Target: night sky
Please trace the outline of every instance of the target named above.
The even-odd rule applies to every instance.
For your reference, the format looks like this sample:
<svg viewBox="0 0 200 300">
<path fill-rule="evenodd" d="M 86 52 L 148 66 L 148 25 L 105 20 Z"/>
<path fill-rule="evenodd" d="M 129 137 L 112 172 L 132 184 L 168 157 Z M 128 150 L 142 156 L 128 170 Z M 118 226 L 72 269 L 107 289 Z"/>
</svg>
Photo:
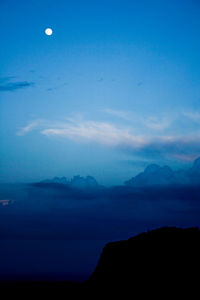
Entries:
<svg viewBox="0 0 200 300">
<path fill-rule="evenodd" d="M 0 244 L 0 279 L 22 279 L 85 280 L 93 272 L 103 247 L 107 242 L 130 238 L 138 233 L 164 226 L 177 226 L 181 227 L 200 226 L 200 120 L 200 4 L 198 0 L 83 0 L 39 0 L 0 0 Z M 52 35 L 44 34 L 47 28 L 54 30 Z"/>
<path fill-rule="evenodd" d="M 145 0 L 135 1 L 121 0 L 81 1 L 43 0 L 39 1 L 1 0 L 0 5 L 0 107 L 1 173 L 0 178 L 1 182 L 28 182 L 41 180 L 55 176 L 92 175 L 101 183 L 107 185 L 120 184 L 141 171 L 150 163 L 169 164 L 172 168 L 187 167 L 200 155 L 200 133 L 199 129 L 200 119 L 200 41 L 199 37 L 200 19 L 200 1 L 172 0 Z M 46 35 L 44 30 L 49 27 L 54 31 L 51 36 Z"/>
</svg>

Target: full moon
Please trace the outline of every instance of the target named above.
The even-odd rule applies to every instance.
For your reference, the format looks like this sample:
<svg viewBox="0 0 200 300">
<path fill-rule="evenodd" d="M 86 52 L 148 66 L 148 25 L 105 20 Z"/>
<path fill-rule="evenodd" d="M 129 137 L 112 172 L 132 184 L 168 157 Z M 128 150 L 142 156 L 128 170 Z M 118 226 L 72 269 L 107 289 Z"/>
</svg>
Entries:
<svg viewBox="0 0 200 300">
<path fill-rule="evenodd" d="M 45 30 L 45 34 L 49 36 L 53 34 L 53 30 L 50 28 L 46 28 Z"/>
</svg>

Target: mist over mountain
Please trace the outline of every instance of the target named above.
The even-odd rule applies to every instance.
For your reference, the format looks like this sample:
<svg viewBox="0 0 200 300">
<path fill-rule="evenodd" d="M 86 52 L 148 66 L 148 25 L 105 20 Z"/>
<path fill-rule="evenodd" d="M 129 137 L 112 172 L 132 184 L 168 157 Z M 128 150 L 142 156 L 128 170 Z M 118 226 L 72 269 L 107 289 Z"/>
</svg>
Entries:
<svg viewBox="0 0 200 300">
<path fill-rule="evenodd" d="M 43 180 L 41 183 L 63 184 L 68 186 L 72 188 L 85 189 L 95 188 L 100 187 L 100 186 L 94 177 L 90 176 L 83 177 L 79 175 L 75 175 L 71 180 L 67 180 L 67 178 L 65 177 L 55 177 L 52 179 Z"/>
<path fill-rule="evenodd" d="M 169 166 L 165 165 L 164 166 L 160 166 L 156 164 L 151 164 L 146 167 L 143 172 L 140 173 L 128 180 L 124 182 L 124 186 L 135 187 L 146 187 L 159 186 L 157 187 L 166 186 L 192 186 L 200 184 L 200 156 L 192 164 L 191 168 L 187 169 L 172 170 Z M 79 175 L 75 175 L 72 179 L 68 179 L 65 177 L 55 177 L 52 179 L 47 179 L 35 184 L 52 184 L 55 188 L 57 183 L 58 185 L 64 185 L 72 188 L 86 190 L 102 188 L 103 186 L 99 184 L 93 176 L 89 176 L 83 177 Z"/>
<path fill-rule="evenodd" d="M 112 241 L 124 239 L 146 230 L 164 226 L 174 226 L 183 227 L 200 226 L 200 207 L 199 160 L 198 158 L 188 170 L 173 171 L 170 167 L 166 166 L 151 165 L 131 180 L 131 184 L 127 184 L 119 186 L 103 187 L 91 176 L 83 177 L 75 175 L 72 179 L 56 177 L 52 179 L 28 184 L 0 184 L 0 241 L 9 246 L 10 240 L 18 241 L 24 241 L 17 251 L 25 253 L 21 258 L 17 255 L 15 260 L 12 253 L 2 248 L 0 252 L 2 261 L 2 272 L 6 273 L 9 265 L 11 272 L 15 272 L 13 267 L 17 264 L 22 272 L 47 270 L 49 265 L 55 260 L 54 270 L 61 272 L 68 270 L 73 271 L 78 257 L 73 253 L 79 253 L 81 264 L 75 276 L 82 272 L 86 278 L 93 270 L 97 262 L 98 254 L 103 244 Z M 46 244 L 51 255 L 44 259 L 42 249 L 40 257 L 30 249 L 23 249 L 25 242 L 31 240 Z M 65 264 L 58 254 L 56 259 L 54 253 L 55 241 L 62 243 L 73 244 L 73 251 L 63 250 L 63 256 L 68 253 Z M 24 264 L 24 259 L 30 263 L 30 257 L 34 258 L 32 264 Z M 87 250 L 82 253 L 77 250 L 85 246 Z M 93 257 L 91 244 L 95 248 L 96 253 Z M 80 241 L 77 247 L 75 241 Z M 53 250 L 49 250 L 49 244 Z M 60 248 L 55 251 L 60 252 Z"/>
<path fill-rule="evenodd" d="M 200 184 L 200 157 L 199 156 L 194 162 L 191 168 L 190 168 L 186 170 L 181 169 L 176 171 L 174 171 L 168 166 L 162 166 L 162 167 L 156 164 L 152 164 L 146 167 L 145 170 L 129 180 L 125 182 L 126 187 L 127 186 L 138 187 L 148 186 L 152 186 L 181 185 L 196 185 Z"/>
</svg>

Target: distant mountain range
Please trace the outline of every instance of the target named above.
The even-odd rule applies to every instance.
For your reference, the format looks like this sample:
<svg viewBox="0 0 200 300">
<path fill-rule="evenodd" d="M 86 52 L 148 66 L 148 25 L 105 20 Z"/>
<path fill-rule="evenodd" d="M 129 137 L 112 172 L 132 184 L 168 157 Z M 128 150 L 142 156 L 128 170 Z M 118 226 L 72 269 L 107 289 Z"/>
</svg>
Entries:
<svg viewBox="0 0 200 300">
<path fill-rule="evenodd" d="M 44 183 L 48 183 L 63 184 L 73 188 L 85 189 L 88 188 L 95 188 L 100 187 L 100 186 L 94 177 L 90 176 L 82 177 L 79 175 L 75 176 L 70 180 L 66 180 L 68 179 L 65 177 L 55 177 L 52 179 L 48 179 L 41 182 Z"/>
<path fill-rule="evenodd" d="M 200 157 L 193 162 L 192 167 L 186 170 L 182 169 L 174 171 L 168 166 L 160 166 L 156 164 L 151 164 L 145 168 L 145 170 L 134 177 L 128 180 L 124 184 L 125 186 L 134 187 L 145 187 L 156 186 L 179 185 L 187 186 L 196 185 L 200 185 Z M 93 189 L 102 187 L 104 186 L 100 185 L 94 177 L 90 176 L 83 177 L 79 175 L 75 175 L 72 179 L 69 180 L 65 177 L 55 177 L 52 179 L 48 179 L 41 182 L 43 184 L 47 183 L 48 184 L 54 184 L 65 185 L 72 188 L 85 189 Z"/>
<path fill-rule="evenodd" d="M 128 186 L 138 187 L 149 186 L 159 185 L 163 186 L 168 185 L 196 185 L 200 184 L 200 157 L 194 161 L 192 167 L 187 170 L 180 170 L 174 171 L 168 166 L 164 166 L 162 167 L 156 164 L 152 164 L 146 167 L 144 171 L 140 173 L 136 176 L 125 182 L 125 185 Z"/>
</svg>

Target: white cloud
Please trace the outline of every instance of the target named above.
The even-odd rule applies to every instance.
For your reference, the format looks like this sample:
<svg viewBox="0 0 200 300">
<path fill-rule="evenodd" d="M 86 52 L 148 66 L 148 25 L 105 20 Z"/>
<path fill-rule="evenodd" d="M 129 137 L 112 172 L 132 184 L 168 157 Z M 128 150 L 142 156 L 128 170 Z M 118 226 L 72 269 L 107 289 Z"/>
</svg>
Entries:
<svg viewBox="0 0 200 300">
<path fill-rule="evenodd" d="M 19 131 L 18 129 L 17 135 L 21 136 L 25 135 L 29 132 L 36 128 L 40 125 L 41 125 L 42 121 L 40 120 L 36 120 L 34 121 L 29 123 L 29 124 L 24 127 L 22 127 Z"/>
<path fill-rule="evenodd" d="M 162 155 L 173 158 L 185 160 L 190 158 L 189 156 L 196 156 L 200 154 L 200 132 L 196 132 L 185 135 L 174 135 L 160 134 L 155 135 L 154 132 L 142 134 L 139 127 L 134 128 L 134 126 L 117 126 L 108 122 L 100 122 L 88 120 L 72 118 L 70 118 L 62 122 L 53 122 L 41 120 L 37 120 L 28 124 L 28 125 L 22 128 L 17 134 L 22 136 L 34 129 L 38 129 L 42 135 L 50 137 L 60 137 L 76 141 L 90 143 L 88 142 L 98 143 L 106 146 L 124 149 L 130 153 L 139 153 L 144 156 L 153 155 L 157 156 Z M 157 120 L 157 119 L 147 119 L 147 123 L 150 122 L 151 126 L 156 127 L 158 131 L 160 127 L 165 127 L 161 122 L 161 126 Z"/>
<path fill-rule="evenodd" d="M 169 128 L 169 127 L 171 124 L 171 120 L 168 118 L 166 117 L 162 118 L 150 117 L 148 118 L 143 120 L 144 125 L 154 130 L 161 131 L 165 129 Z"/>
<path fill-rule="evenodd" d="M 169 128 L 173 120 L 173 119 L 170 115 L 170 118 L 165 116 L 166 117 L 157 117 L 151 116 L 145 117 L 143 116 L 130 111 L 130 112 L 127 111 L 117 110 L 106 108 L 108 109 L 104 109 L 104 113 L 105 111 L 106 113 L 117 117 L 128 121 L 131 121 L 138 126 L 144 126 L 156 131 L 161 131 L 166 129 Z"/>
<path fill-rule="evenodd" d="M 132 134 L 130 128 L 119 128 L 109 123 L 104 122 L 84 121 L 75 123 L 75 120 L 72 124 L 67 124 L 67 122 L 63 128 L 55 128 L 57 127 L 42 130 L 41 133 L 47 136 L 60 136 L 71 139 L 75 140 L 90 141 L 96 142 L 110 146 L 116 146 L 120 144 L 133 145 L 135 147 L 139 147 L 143 145 L 145 141 L 142 136 Z"/>
<path fill-rule="evenodd" d="M 183 115 L 188 118 L 195 122 L 200 123 L 200 112 L 183 112 Z"/>
</svg>

